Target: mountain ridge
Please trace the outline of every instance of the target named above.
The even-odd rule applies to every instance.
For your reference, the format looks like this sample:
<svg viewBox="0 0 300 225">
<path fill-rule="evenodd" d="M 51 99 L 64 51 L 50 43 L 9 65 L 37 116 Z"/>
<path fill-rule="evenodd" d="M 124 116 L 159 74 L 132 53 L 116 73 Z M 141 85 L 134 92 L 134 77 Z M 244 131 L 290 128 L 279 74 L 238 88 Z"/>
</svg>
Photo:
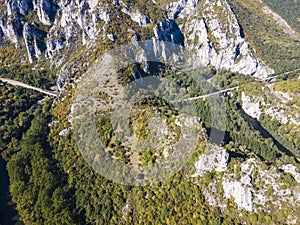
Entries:
<svg viewBox="0 0 300 225">
<path fill-rule="evenodd" d="M 147 16 L 128 6 L 121 2 L 105 3 L 98 3 L 94 1 L 71 1 L 67 4 L 62 1 L 54 4 L 52 1 L 44 0 L 40 2 L 27 0 L 29 1 L 14 1 L 7 4 L 7 17 L 12 19 L 6 21 L 2 18 L 0 27 L 2 31 L 2 39 L 6 37 L 14 43 L 17 44 L 22 36 L 25 43 L 28 54 L 29 62 L 33 63 L 34 59 L 44 56 L 52 61 L 52 65 L 59 66 L 64 62 L 64 55 L 62 58 L 60 52 L 66 50 L 71 53 L 77 48 L 76 45 L 91 46 L 95 45 L 99 36 L 102 36 L 106 43 L 114 44 L 115 40 L 118 35 L 109 32 L 110 18 L 116 9 L 121 8 L 121 12 L 126 14 L 140 27 L 154 27 L 150 38 L 155 38 L 166 41 L 177 42 L 175 40 L 163 38 L 160 34 L 161 27 L 169 26 L 173 23 L 167 22 L 170 18 L 175 25 L 178 16 L 188 20 L 191 13 L 195 9 L 203 6 L 203 9 L 197 9 L 207 11 L 202 15 L 208 15 L 209 10 L 214 10 L 213 8 L 207 9 L 208 5 L 222 8 L 226 11 L 220 12 L 215 11 L 215 21 L 213 26 L 212 20 L 206 17 L 206 22 L 201 20 L 198 27 L 193 30 L 202 33 L 197 39 L 202 41 L 196 46 L 188 45 L 188 50 L 198 49 L 199 56 L 196 60 L 203 66 L 214 66 L 218 69 L 224 68 L 236 71 L 240 70 L 244 74 L 266 77 L 269 74 L 274 72 L 273 70 L 261 65 L 257 57 L 253 55 L 253 51 L 248 50 L 249 46 L 241 37 L 238 23 L 226 0 L 200 2 L 192 0 L 184 1 L 180 1 L 167 5 L 166 10 L 169 18 L 163 19 L 160 23 L 151 25 L 151 19 Z M 231 16 L 229 20 L 224 19 L 222 23 L 226 26 L 233 24 L 234 30 L 230 31 L 225 26 L 223 30 L 217 30 L 217 20 L 221 20 L 221 12 Z M 36 12 L 36 16 L 42 25 L 28 22 L 22 22 L 24 17 L 26 19 L 31 12 Z M 184 31 L 186 40 L 191 37 L 188 30 Z M 171 27 L 168 35 L 176 36 L 176 31 L 173 32 Z M 224 51 L 218 53 L 218 48 L 223 45 Z M 228 37 L 233 35 L 236 44 Z M 220 34 L 224 35 L 217 38 L 214 37 Z M 42 26 L 46 26 L 46 31 Z M 16 20 L 12 23 L 10 20 Z M 139 29 L 134 32 L 140 32 Z"/>
</svg>

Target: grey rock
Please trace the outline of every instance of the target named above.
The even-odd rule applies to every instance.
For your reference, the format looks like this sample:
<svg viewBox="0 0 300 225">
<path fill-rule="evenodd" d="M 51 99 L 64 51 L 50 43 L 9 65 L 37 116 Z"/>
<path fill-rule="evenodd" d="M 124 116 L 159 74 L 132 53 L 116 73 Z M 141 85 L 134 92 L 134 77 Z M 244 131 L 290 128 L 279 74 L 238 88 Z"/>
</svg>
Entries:
<svg viewBox="0 0 300 225">
<path fill-rule="evenodd" d="M 33 5 L 32 0 L 6 0 L 5 3 L 7 7 L 7 12 L 8 16 L 17 15 L 15 14 L 19 15 L 26 16 L 33 7 Z"/>
<path fill-rule="evenodd" d="M 63 0 L 58 3 L 57 15 L 53 25 L 48 33 L 47 40 L 48 38 L 47 44 L 48 48 L 47 49 L 46 56 L 51 59 L 51 64 L 57 66 L 61 65 L 64 60 L 64 56 L 60 54 L 61 49 L 65 48 L 71 51 L 80 45 L 85 45 L 89 46 L 93 44 L 94 40 L 98 37 L 103 29 L 99 24 L 101 20 L 105 21 L 105 25 L 110 22 L 109 14 L 106 11 L 106 6 L 97 1 L 88 0 L 78 1 L 74 0 L 66 1 L 68 0 Z M 81 35 L 81 39 L 77 38 Z"/>
<path fill-rule="evenodd" d="M 5 38 L 9 40 L 15 44 L 19 43 L 18 42 L 18 38 L 20 37 L 21 23 L 18 21 L 13 22 L 11 19 L 7 20 L 2 20 L 4 19 L 0 20 L 0 27 L 2 31 L 3 35 L 3 38 Z"/>
<path fill-rule="evenodd" d="M 46 46 L 44 42 L 44 39 L 46 35 L 46 33 L 40 30 L 39 29 L 35 24 L 33 25 L 26 23 L 24 26 L 23 33 L 23 37 L 26 47 L 28 55 L 29 61 L 31 63 L 33 62 L 35 58 L 39 58 L 46 49 Z"/>
<path fill-rule="evenodd" d="M 170 42 L 180 45 L 184 46 L 184 37 L 181 31 L 175 21 L 171 19 L 164 19 L 164 20 L 154 27 L 154 29 L 155 37 L 159 40 Z"/>
<path fill-rule="evenodd" d="M 249 44 L 245 41 L 237 20 L 229 5 L 226 0 L 206 0 L 200 9 L 195 10 L 198 2 L 190 0 L 186 1 L 181 0 L 176 3 L 172 3 L 166 8 L 169 10 L 168 15 L 174 18 L 181 18 L 186 22 L 181 25 L 181 30 L 184 35 L 186 48 L 196 54 L 189 60 L 194 63 L 193 67 L 206 66 L 213 66 L 217 69 L 229 69 L 235 72 L 238 72 L 259 77 L 265 77 L 274 72 L 273 70 L 266 66 L 263 66 L 261 62 L 257 58 L 254 53 L 249 47 Z"/>
<path fill-rule="evenodd" d="M 178 0 L 180 1 L 172 2 L 166 6 L 166 10 L 168 17 L 169 18 L 173 19 L 177 19 L 179 17 L 184 18 L 182 17 L 190 16 L 191 14 L 195 9 L 199 1 L 200 0 Z"/>
<path fill-rule="evenodd" d="M 203 176 L 206 172 L 210 172 L 214 170 L 220 172 L 226 171 L 229 160 L 229 155 L 228 151 L 224 148 L 218 146 L 214 146 L 212 145 L 206 150 L 205 154 L 201 155 L 195 164 L 196 172 L 191 176 L 194 177 L 199 176 Z"/>
<path fill-rule="evenodd" d="M 164 41 L 184 46 L 190 51 L 194 52 L 194 56 L 189 59 L 194 67 L 205 66 L 213 66 L 217 69 L 227 68 L 233 71 L 251 75 L 258 77 L 265 77 L 274 70 L 262 65 L 261 61 L 256 58 L 254 51 L 249 48 L 249 44 L 245 41 L 242 34 L 237 20 L 226 0 L 207 0 L 199 6 L 199 0 L 179 0 L 168 5 L 166 9 L 167 18 L 163 20 L 154 27 L 154 31 L 155 37 L 158 41 L 153 40 L 151 45 L 154 52 L 161 54 L 166 60 L 171 54 L 171 49 L 165 47 L 159 42 Z M 54 4 L 52 0 L 18 0 L 12 1 L 6 0 L 7 9 L 5 13 L 5 19 L 0 19 L 0 27 L 2 31 L 0 34 L 1 39 L 6 38 L 10 40 L 14 43 L 18 43 L 19 36 L 23 36 L 23 22 L 19 19 L 27 14 L 32 10 L 36 10 L 40 22 L 46 25 L 51 26 L 47 35 L 46 51 L 43 51 L 50 60 L 52 65 L 59 66 L 65 60 L 67 56 L 60 54 L 62 49 L 71 52 L 80 45 L 85 45 L 88 47 L 92 47 L 96 40 L 102 35 L 103 39 L 107 38 L 106 29 L 107 24 L 111 21 L 108 3 L 102 3 L 98 1 L 88 0 L 61 0 Z M 121 10 L 128 15 L 141 26 L 146 26 L 150 24 L 150 19 L 133 8 L 128 8 L 120 1 L 113 1 L 114 7 L 126 7 Z M 176 21 L 177 17 L 183 19 L 185 24 L 178 25 Z M 31 39 L 36 41 L 36 47 L 42 40 L 38 37 Z M 31 51 L 27 54 L 31 56 L 30 61 L 32 61 L 32 55 L 34 51 L 27 48 Z M 41 53 L 36 50 L 41 48 L 33 47 L 39 55 Z M 116 34 L 111 34 L 111 37 L 116 37 Z M 104 25 L 99 22 L 104 20 Z M 35 32 L 41 32 L 38 28 Z"/>
<path fill-rule="evenodd" d="M 141 26 L 148 26 L 151 22 L 150 18 L 131 8 L 127 7 L 126 7 L 122 9 L 122 12 L 130 16 L 132 20 L 136 22 Z"/>
<path fill-rule="evenodd" d="M 51 25 L 54 20 L 56 11 L 56 7 L 53 3 L 52 0 L 35 0 L 33 1 L 34 9 L 38 10 L 37 11 L 37 14 L 39 19 L 43 24 L 47 25 Z"/>
</svg>

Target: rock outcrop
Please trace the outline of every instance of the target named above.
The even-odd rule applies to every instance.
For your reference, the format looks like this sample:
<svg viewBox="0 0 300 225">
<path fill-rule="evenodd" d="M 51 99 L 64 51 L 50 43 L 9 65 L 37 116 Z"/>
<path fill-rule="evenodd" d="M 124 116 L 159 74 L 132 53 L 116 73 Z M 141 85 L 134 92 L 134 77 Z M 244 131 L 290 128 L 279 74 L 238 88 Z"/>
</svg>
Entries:
<svg viewBox="0 0 300 225">
<path fill-rule="evenodd" d="M 265 104 L 263 97 L 259 96 L 256 97 L 254 102 L 253 99 L 251 97 L 246 95 L 245 92 L 242 92 L 241 95 L 242 107 L 245 112 L 250 116 L 253 118 L 259 119 L 260 116 L 263 112 L 260 106 Z"/>
<path fill-rule="evenodd" d="M 175 21 L 171 19 L 166 19 L 162 21 L 159 24 L 154 27 L 154 31 L 155 37 L 159 40 L 160 40 L 173 43 L 184 46 L 184 36 L 178 26 Z"/>
<path fill-rule="evenodd" d="M 185 36 L 186 48 L 196 53 L 191 59 L 195 67 L 202 66 L 213 66 L 219 69 L 225 68 L 233 71 L 255 76 L 258 77 L 265 77 L 274 71 L 266 66 L 262 66 L 262 63 L 256 58 L 254 53 L 250 50 L 249 45 L 245 40 L 243 36 L 244 35 L 235 16 L 226 0 L 206 0 L 204 4 L 198 7 L 198 1 L 194 0 L 189 0 L 185 1 L 180 1 L 169 5 L 169 16 L 175 19 L 177 18 L 181 19 L 182 23 L 180 26 Z"/>
<path fill-rule="evenodd" d="M 298 168 L 291 164 L 285 164 L 287 165 L 283 165 L 281 169 L 285 172 L 291 174 L 294 178 L 297 183 L 300 183 L 300 172 L 299 172 Z M 299 199 L 300 201 L 300 198 Z"/>
<path fill-rule="evenodd" d="M 205 186 L 203 193 L 207 202 L 211 205 L 218 207 L 222 210 L 226 208 L 228 204 L 235 204 L 239 210 L 245 209 L 244 210 L 255 213 L 261 210 L 266 211 L 269 213 L 276 213 L 284 207 L 294 208 L 299 204 L 300 198 L 299 190 L 298 190 L 300 175 L 298 168 L 291 164 L 282 165 L 280 169 L 273 166 L 266 169 L 258 159 L 251 158 L 243 162 L 238 162 L 233 165 L 234 168 L 230 167 L 222 174 L 216 175 L 212 181 Z M 287 174 L 291 174 L 295 180 L 295 184 L 285 184 L 281 177 Z M 286 219 L 286 223 L 294 225 L 298 218 L 290 215 Z M 200 182 L 204 178 L 200 178 Z"/>
<path fill-rule="evenodd" d="M 248 96 L 253 94 L 249 93 L 242 92 L 241 95 L 242 107 L 246 114 L 254 118 L 259 120 L 261 115 L 265 114 L 269 115 L 272 119 L 280 122 L 280 124 L 291 124 L 299 126 L 300 124 L 300 118 L 299 107 L 295 105 L 290 106 L 287 104 L 289 96 L 285 93 L 274 91 L 273 88 L 274 84 L 270 84 L 267 88 L 261 88 L 265 97 L 260 95 Z"/>
<path fill-rule="evenodd" d="M 122 9 L 122 13 L 123 12 L 131 17 L 132 20 L 136 22 L 141 26 L 148 26 L 151 22 L 150 18 L 145 15 L 141 14 L 140 12 L 133 9 L 129 7 L 125 7 Z"/>
<path fill-rule="evenodd" d="M 235 202 L 241 210 L 243 208 L 248 211 L 253 211 L 253 198 L 251 189 L 248 187 L 246 187 L 241 183 L 237 181 L 231 181 L 227 179 L 224 179 L 222 183 L 223 184 L 224 196 L 227 199 L 231 199 L 229 198 L 233 197 Z"/>
<path fill-rule="evenodd" d="M 199 176 L 203 176 L 206 172 L 210 172 L 214 170 L 220 172 L 226 171 L 228 162 L 229 160 L 229 155 L 226 149 L 221 147 L 215 146 L 210 146 L 206 153 L 200 156 L 199 158 L 195 164 L 196 171 L 192 176 L 194 177 Z"/>
<path fill-rule="evenodd" d="M 19 16 L 26 16 L 33 7 L 33 5 L 32 0 L 12 0 L 14 1 L 9 0 L 5 0 L 5 3 L 7 7 L 7 15 L 10 16 L 14 16 L 12 15 Z"/>
<path fill-rule="evenodd" d="M 16 44 L 19 42 L 19 38 L 21 35 L 20 30 L 22 30 L 22 26 L 20 22 L 20 21 L 14 19 L 14 17 L 10 18 L 7 18 L 7 20 L 0 20 L 0 27 L 2 35 L 0 35 L 1 39 L 9 39 L 12 43 Z"/>
<path fill-rule="evenodd" d="M 37 12 L 37 15 L 41 23 L 42 23 L 49 26 L 53 23 L 55 18 L 57 7 L 55 4 L 53 4 L 52 0 L 33 0 L 33 10 L 34 8 Z"/>
<path fill-rule="evenodd" d="M 39 29 L 35 24 L 31 25 L 27 23 L 24 25 L 23 32 L 23 37 L 26 47 L 28 54 L 29 62 L 32 63 L 35 57 L 39 58 L 46 49 L 46 44 L 45 46 L 44 38 L 46 37 L 46 33 Z"/>
<path fill-rule="evenodd" d="M 213 66 L 219 69 L 225 68 L 234 71 L 259 77 L 265 77 L 274 70 L 262 65 L 262 64 L 255 56 L 254 52 L 250 50 L 249 45 L 243 38 L 243 34 L 236 18 L 226 0 L 207 0 L 203 3 L 197 0 L 178 0 L 180 1 L 170 3 L 166 8 L 166 18 L 154 26 L 154 34 L 155 38 L 184 46 L 195 54 L 190 59 L 194 67 L 203 66 Z M 17 44 L 22 36 L 25 24 L 21 18 L 28 16 L 31 12 L 35 11 L 40 24 L 48 26 L 46 48 L 41 52 L 51 59 L 52 65 L 59 66 L 64 60 L 64 55 L 60 53 L 62 49 L 71 52 L 79 45 L 87 45 L 87 47 L 91 47 L 94 40 L 103 35 L 104 39 L 108 37 L 113 41 L 116 34 L 109 34 L 109 37 L 105 32 L 106 26 L 110 21 L 110 7 L 119 7 L 121 12 L 129 15 L 133 21 L 137 22 L 141 26 L 148 26 L 152 19 L 132 7 L 128 7 L 120 1 L 113 1 L 111 6 L 98 1 L 86 0 L 81 1 L 75 0 L 63 0 L 54 4 L 52 0 L 31 0 L 19 1 L 21 0 L 10 1 L 6 0 L 5 4 L 7 9 L 0 19 L 0 39 L 8 39 Z M 32 62 L 35 57 L 39 57 L 40 52 L 32 48 L 28 48 L 29 61 Z M 148 4 L 155 4 L 152 1 Z"/>
<path fill-rule="evenodd" d="M 13 0 L 15 1 L 6 0 L 5 3 L 6 7 L 6 11 L 1 12 L 0 21 L 0 39 L 9 39 L 12 43 L 17 44 L 20 42 L 20 38 L 23 37 L 28 53 L 29 62 L 32 63 L 35 57 L 39 58 L 43 53 L 44 55 L 46 49 L 46 45 L 44 39 L 47 33 L 38 27 L 37 22 L 41 22 L 42 24 L 50 26 L 54 20 L 56 11 L 56 7 L 52 0 Z M 27 21 L 30 16 L 34 16 L 33 11 L 36 11 L 39 21 L 35 21 L 30 24 L 29 25 Z M 31 13 L 32 11 L 32 15 L 28 15 Z"/>
</svg>

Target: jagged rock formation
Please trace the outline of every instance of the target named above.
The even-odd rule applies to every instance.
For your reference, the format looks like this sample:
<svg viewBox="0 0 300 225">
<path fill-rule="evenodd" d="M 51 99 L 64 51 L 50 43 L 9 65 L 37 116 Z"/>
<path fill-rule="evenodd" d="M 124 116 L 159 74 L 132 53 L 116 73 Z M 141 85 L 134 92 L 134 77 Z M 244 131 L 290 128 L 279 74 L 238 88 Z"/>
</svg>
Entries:
<svg viewBox="0 0 300 225">
<path fill-rule="evenodd" d="M 33 9 L 35 9 L 37 11 L 37 15 L 40 21 L 41 22 L 45 25 L 46 25 L 50 26 L 54 21 L 57 8 L 58 7 L 54 4 L 53 4 L 52 0 L 33 0 Z"/>
<path fill-rule="evenodd" d="M 186 47 L 190 50 L 195 52 L 195 56 L 190 60 L 194 62 L 194 67 L 201 66 L 214 66 L 218 69 L 225 68 L 233 71 L 256 76 L 257 77 L 265 77 L 274 71 L 266 66 L 262 66 L 261 62 L 257 60 L 254 54 L 250 49 L 248 43 L 244 40 L 242 31 L 235 16 L 226 0 L 206 0 L 204 4 L 196 3 L 199 1 L 191 0 L 187 1 L 180 1 L 176 4 L 171 4 L 169 16 L 175 18 L 179 18 L 184 21 L 181 27 L 186 39 Z"/>
<path fill-rule="evenodd" d="M 175 21 L 171 19 L 165 19 L 159 24 L 155 26 L 154 31 L 155 37 L 159 40 L 170 42 L 180 45 L 184 46 L 184 37 L 181 31 Z"/>
<path fill-rule="evenodd" d="M 19 0 L 9 1 L 11 0 L 6 0 L 5 3 L 7 10 L 0 13 L 3 15 L 0 18 L 0 39 L 8 39 L 15 44 L 19 43 L 21 36 L 25 43 L 28 54 L 29 62 L 32 63 L 35 57 L 39 58 L 46 50 L 46 46 L 45 42 L 46 32 L 39 28 L 36 22 L 40 22 L 42 24 L 50 26 L 54 20 L 56 12 L 56 5 L 50 0 L 27 0 L 23 1 Z M 36 14 L 39 21 L 35 21 L 30 24 L 27 22 L 28 16 L 34 16 L 34 11 L 36 11 Z M 32 15 L 28 14 L 32 13 Z"/>
<path fill-rule="evenodd" d="M 251 98 L 251 97 L 246 95 L 245 92 L 242 92 L 241 95 L 241 99 L 243 104 L 242 105 L 243 110 L 250 116 L 253 118 L 259 119 L 260 116 L 263 112 L 261 108 L 260 109 L 260 105 L 265 104 L 262 96 L 257 96 L 256 100 L 254 102 Z"/>
<path fill-rule="evenodd" d="M 141 14 L 139 11 L 135 11 L 135 10 L 129 7 L 126 7 L 122 9 L 122 13 L 123 12 L 131 17 L 132 20 L 136 22 L 141 26 L 148 26 L 151 22 L 150 18 L 145 15 Z"/>
<path fill-rule="evenodd" d="M 203 3 L 197 0 L 181 0 L 169 4 L 166 8 L 166 14 L 168 18 L 164 19 L 158 24 L 154 26 L 154 36 L 160 40 L 169 41 L 178 44 L 186 46 L 188 50 L 194 52 L 194 56 L 190 59 L 194 66 L 213 66 L 219 69 L 224 68 L 259 77 L 265 77 L 274 70 L 262 65 L 260 61 L 256 59 L 255 54 L 249 49 L 249 44 L 245 42 L 243 35 L 236 18 L 226 0 L 207 0 Z M 58 2 L 56 6 L 51 0 L 33 0 L 19 1 L 21 0 L 10 1 L 6 0 L 5 4 L 7 9 L 3 12 L 3 16 L 0 20 L 0 39 L 6 38 L 17 44 L 22 36 L 24 40 L 28 40 L 28 36 L 24 30 L 25 24 L 21 19 L 35 12 L 40 23 L 49 27 L 47 35 L 42 48 L 36 44 L 30 44 L 34 47 L 27 47 L 30 62 L 42 54 L 51 59 L 53 66 L 61 65 L 65 59 L 61 53 L 62 48 L 72 52 L 77 46 L 82 44 L 91 47 L 94 40 L 100 36 L 107 37 L 113 42 L 116 34 L 105 34 L 106 24 L 110 23 L 110 11 L 108 5 L 99 1 L 85 0 L 81 1 L 75 0 L 68 1 L 64 0 Z M 148 26 L 151 22 L 151 18 L 141 13 L 132 7 L 128 7 L 120 1 L 112 1 L 112 7 L 121 7 L 121 12 L 129 15 L 133 21 L 137 22 L 141 26 Z M 32 33 L 31 36 L 33 40 L 44 41 L 40 39 L 39 29 L 36 34 Z M 31 45 L 27 42 L 26 46 Z"/>
<path fill-rule="evenodd" d="M 61 16 L 56 17 L 55 21 L 48 34 L 48 38 L 46 56 L 51 59 L 53 64 L 60 65 L 63 61 L 65 59 L 60 57 L 60 50 L 66 47 L 70 51 L 75 50 L 76 45 L 85 44 L 90 40 L 93 40 L 98 35 L 99 29 L 97 29 L 97 24 L 102 20 L 108 23 L 109 19 L 108 14 L 104 11 L 103 7 L 97 8 L 99 2 L 86 0 L 84 1 L 62 1 L 58 4 L 59 8 L 57 14 Z M 77 39 L 81 36 L 81 40 Z"/>
<path fill-rule="evenodd" d="M 231 181 L 227 179 L 224 179 L 222 183 L 224 192 L 224 196 L 227 200 L 228 199 L 231 197 L 233 197 L 235 202 L 238 206 L 239 208 L 243 208 L 248 211 L 253 211 L 253 200 L 251 188 L 245 187 L 247 185 L 240 183 L 242 182 L 235 181 Z"/>
<path fill-rule="evenodd" d="M 257 212 L 260 210 L 266 210 L 271 214 L 288 207 L 293 208 L 299 204 L 300 199 L 299 190 L 298 190 L 300 174 L 297 168 L 291 164 L 286 164 L 279 168 L 271 167 L 268 169 L 263 169 L 263 166 L 261 162 L 254 158 L 250 158 L 244 162 L 234 164 L 234 172 L 228 169 L 224 171 L 224 174 L 219 174 L 205 187 L 203 193 L 207 201 L 210 205 L 220 207 L 222 210 L 226 208 L 226 201 L 232 199 L 239 209 L 243 209 L 250 212 Z M 290 174 L 295 180 L 295 184 L 289 184 L 291 187 L 286 187 L 282 177 L 288 174 Z M 290 216 L 286 218 L 286 223 L 291 224 L 296 224 L 297 218 L 298 217 Z M 205 173 L 199 176 L 202 176 L 208 171 L 212 171 L 215 169 L 211 169 L 203 171 Z M 203 159 L 203 155 L 199 157 Z M 271 202 L 273 204 L 266 204 Z"/>
<path fill-rule="evenodd" d="M 286 103 L 289 101 L 284 101 L 284 98 L 280 97 L 279 92 L 273 90 L 273 84 L 268 86 L 270 90 L 263 89 L 265 94 L 268 98 L 261 96 L 256 95 L 250 97 L 244 92 L 241 93 L 242 108 L 248 115 L 256 119 L 260 119 L 261 114 L 267 114 L 273 119 L 278 121 L 282 124 L 293 124 L 299 126 L 300 124 L 300 120 L 299 107 L 295 105 L 289 106 Z M 283 95 L 285 94 L 287 93 L 283 93 Z"/>
<path fill-rule="evenodd" d="M 29 62 L 32 63 L 35 57 L 39 58 L 46 49 L 46 46 L 44 42 L 44 39 L 46 35 L 46 33 L 41 30 L 34 24 L 32 25 L 27 23 L 24 25 L 23 32 L 23 36 L 26 47 L 28 54 Z"/>
<path fill-rule="evenodd" d="M 221 147 L 215 146 L 211 146 L 211 147 L 206 154 L 201 155 L 195 164 L 196 172 L 192 175 L 193 177 L 198 176 L 203 176 L 207 171 L 211 171 L 214 170 L 219 172 L 226 171 L 229 158 L 229 155 L 226 149 Z"/>
<path fill-rule="evenodd" d="M 20 22 L 16 21 L 17 22 L 12 21 L 15 19 L 11 18 L 6 19 L 8 20 L 1 20 L 0 23 L 0 38 L 2 39 L 6 38 L 13 42 L 15 45 L 16 43 L 17 45 L 20 34 L 21 26 Z"/>
</svg>

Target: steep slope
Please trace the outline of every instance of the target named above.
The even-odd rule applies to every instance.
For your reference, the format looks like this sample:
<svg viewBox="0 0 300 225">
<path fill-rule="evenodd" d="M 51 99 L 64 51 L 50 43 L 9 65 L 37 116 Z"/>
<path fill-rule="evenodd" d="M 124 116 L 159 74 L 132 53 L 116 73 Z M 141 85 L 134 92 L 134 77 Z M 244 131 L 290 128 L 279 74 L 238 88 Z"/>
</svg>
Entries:
<svg viewBox="0 0 300 225">
<path fill-rule="evenodd" d="M 264 6 L 263 5 L 262 10 L 266 15 L 266 16 L 270 16 L 275 20 L 276 24 L 280 26 L 284 33 L 285 33 L 293 38 L 297 40 L 300 40 L 300 36 L 285 20 L 279 15 L 275 12 L 271 10 L 268 6 Z"/>
<path fill-rule="evenodd" d="M 242 106 L 246 113 L 252 117 L 260 121 L 263 126 L 283 145 L 299 157 L 300 155 L 300 138 L 299 134 L 300 128 L 300 116 L 299 95 L 300 79 L 291 79 L 287 81 L 282 81 L 266 85 L 260 84 L 261 85 L 251 84 L 245 85 L 241 92 L 241 96 Z"/>
<path fill-rule="evenodd" d="M 277 13 L 283 18 L 298 32 L 300 32 L 300 2 L 298 1 L 289 1 L 271 0 L 264 0 L 265 3 L 273 10 Z"/>
<path fill-rule="evenodd" d="M 194 9 L 190 7 L 192 1 L 187 1 L 187 7 L 189 7 L 189 11 L 182 14 L 180 14 L 181 7 L 177 4 L 171 5 L 170 9 L 174 18 L 179 15 L 180 21 L 183 21 L 182 28 L 185 35 L 186 43 L 187 48 L 196 53 L 195 56 L 192 60 L 195 62 L 195 66 L 213 66 L 218 69 L 225 68 L 233 71 L 255 76 L 258 77 L 265 77 L 274 71 L 266 66 L 262 66 L 260 62 L 256 58 L 254 52 L 249 48 L 249 44 L 243 38 L 243 32 L 235 16 L 226 0 L 220 0 L 216 1 L 212 0 L 207 0 L 203 3 L 194 4 Z"/>
<path fill-rule="evenodd" d="M 277 72 L 283 72 L 298 69 L 300 60 L 300 42 L 296 39 L 283 31 L 282 25 L 279 25 L 273 15 L 267 15 L 264 11 L 266 5 L 261 1 L 257 0 L 253 1 L 240 0 L 236 1 L 232 0 L 228 0 L 231 7 L 243 29 L 245 36 L 245 38 L 256 51 L 257 56 L 263 59 L 265 63 L 271 67 Z M 296 6 L 295 10 L 297 10 Z"/>
<path fill-rule="evenodd" d="M 162 19 L 160 23 L 152 24 L 158 19 L 148 17 L 132 7 L 118 1 L 111 3 L 96 1 L 61 1 L 56 4 L 48 0 L 44 0 L 40 4 L 30 1 L 15 1 L 11 3 L 6 2 L 6 7 L 1 20 L 1 38 L 10 40 L 14 43 L 18 43 L 23 36 L 30 62 L 44 55 L 52 61 L 52 65 L 59 66 L 68 58 L 82 45 L 89 49 L 96 45 L 115 45 L 121 35 L 113 27 L 120 16 L 130 25 L 134 32 L 124 34 L 124 40 L 118 43 L 124 43 L 136 32 L 142 34 L 146 30 L 151 30 L 146 37 L 154 37 L 161 40 L 174 42 L 185 46 L 196 54 L 193 59 L 195 66 L 213 66 L 217 69 L 224 68 L 259 77 L 265 77 L 274 71 L 261 64 L 245 40 L 241 29 L 234 14 L 225 0 L 200 2 L 191 0 L 174 2 L 166 6 L 167 18 Z M 155 3 L 149 2 L 146 7 L 153 8 L 157 7 Z M 177 28 L 177 23 L 181 26 Z"/>
<path fill-rule="evenodd" d="M 42 97 L 23 90 L 26 94 L 7 85 L 0 84 L 3 95 L 0 99 L 2 105 L 0 134 L 4 147 L 4 155 L 10 160 L 11 192 L 23 219 L 26 224 L 143 224 L 299 224 L 300 180 L 299 165 L 293 156 L 279 150 L 280 135 L 285 138 L 289 150 L 297 153 L 299 145 L 298 81 L 284 82 L 271 86 L 254 81 L 267 76 L 271 73 L 295 69 L 299 66 L 299 41 L 285 33 L 272 17 L 265 18 L 260 1 L 232 0 L 181 0 L 174 2 L 159 0 L 112 1 L 74 0 L 7 0 L 0 3 L 0 75 L 23 80 L 33 85 L 49 87 L 54 73 L 61 93 L 57 99 L 43 108 L 35 103 Z M 185 159 L 174 160 L 183 168 L 167 178 L 164 170 L 161 175 L 164 179 L 149 186 L 124 185 L 106 178 L 91 167 L 78 143 L 80 137 L 85 137 L 89 140 L 84 144 L 92 162 L 108 162 L 101 168 L 105 171 L 115 171 L 111 162 L 119 161 L 128 166 L 113 174 L 114 178 L 130 179 L 128 165 L 134 167 L 139 180 L 144 180 L 146 171 L 177 152 L 176 140 L 184 141 L 178 154 Z M 130 85 L 137 98 L 148 88 L 168 99 L 185 99 L 215 91 L 214 79 L 198 84 L 198 80 L 206 80 L 213 77 L 222 79 L 220 87 L 252 83 L 241 87 L 242 93 L 227 92 L 215 95 L 216 101 L 206 98 L 192 102 L 187 111 L 194 110 L 196 114 L 189 118 L 174 107 L 173 101 L 168 102 L 163 98 L 143 98 L 128 110 L 110 111 L 128 99 L 122 93 Z M 188 71 L 172 71 L 164 64 L 151 64 L 151 57 L 166 59 L 172 54 L 170 46 L 181 52 L 185 48 L 190 54 Z M 141 40 L 144 45 L 140 54 L 134 55 L 132 63 L 109 73 L 105 69 L 105 58 L 110 62 L 110 53 L 123 50 L 130 53 L 133 47 L 139 46 Z M 272 138 L 266 138 L 242 117 L 240 105 L 246 112 L 271 127 Z M 219 145 L 210 143 L 209 136 L 214 132 L 221 135 Z M 95 147 L 96 139 L 103 141 L 107 154 Z M 194 144 L 190 134 L 194 129 L 199 136 Z M 131 115 L 123 121 L 117 117 L 130 111 Z M 159 88 L 154 87 L 160 82 L 147 82 L 147 78 L 163 81 Z M 222 123 L 224 130 L 217 130 L 213 123 Z M 75 127 L 74 119 L 87 127 Z M 93 93 L 93 103 L 85 93 Z M 76 111 L 77 104 L 86 105 Z M 97 111 L 89 111 L 95 104 Z M 218 105 L 224 106 L 223 110 L 218 111 Z M 149 139 L 150 134 L 154 134 L 155 140 Z M 92 120 L 83 114 L 93 115 Z M 31 107 L 31 111 L 21 112 Z M 89 82 L 88 77 L 96 78 Z M 95 127 L 89 127 L 91 121 Z M 221 116 L 225 113 L 226 121 Z"/>
</svg>

